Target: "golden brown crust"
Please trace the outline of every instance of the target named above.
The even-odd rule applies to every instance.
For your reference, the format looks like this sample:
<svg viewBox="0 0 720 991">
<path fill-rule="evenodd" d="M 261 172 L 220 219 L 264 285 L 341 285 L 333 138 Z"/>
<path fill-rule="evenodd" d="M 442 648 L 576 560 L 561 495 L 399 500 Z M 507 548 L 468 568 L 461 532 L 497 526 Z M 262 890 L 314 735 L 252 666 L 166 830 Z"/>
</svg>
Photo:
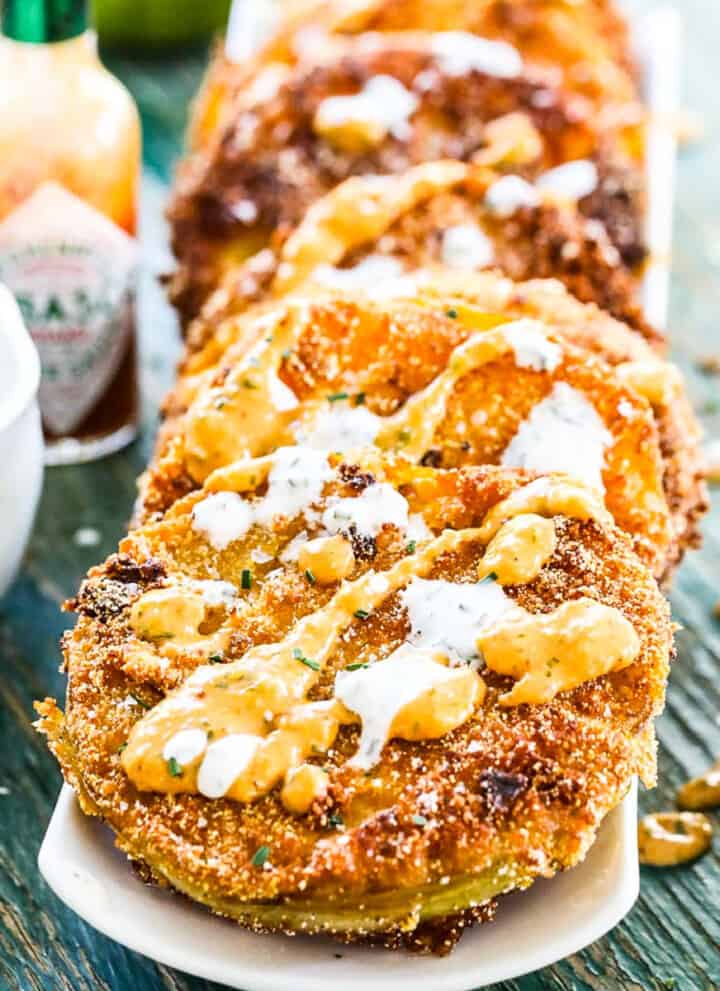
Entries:
<svg viewBox="0 0 720 991">
<path fill-rule="evenodd" d="M 418 30 L 435 31 L 463 30 L 514 44 L 527 60 L 562 72 L 564 86 L 592 99 L 600 107 L 637 100 L 635 80 L 637 71 L 632 58 L 626 22 L 611 0 L 594 0 L 574 5 L 561 0 L 418 0 L 369 0 L 365 5 L 312 0 L 285 4 L 285 17 L 255 60 L 238 64 L 228 59 L 218 45 L 195 106 L 189 135 L 193 149 L 210 143 L 229 104 L 267 66 L 290 66 L 302 56 L 303 42 L 298 43 L 298 31 L 311 25 L 327 33 L 356 34 L 361 32 Z"/>
<path fill-rule="evenodd" d="M 517 209 L 509 216 L 497 216 L 486 203 L 487 192 L 500 175 L 486 168 L 470 167 L 459 181 L 417 195 L 417 202 L 398 213 L 390 205 L 401 187 L 423 182 L 419 169 L 387 179 L 385 196 L 372 192 L 373 201 L 388 210 L 388 222 L 375 239 L 358 242 L 351 204 L 371 192 L 357 179 L 347 182 L 347 203 L 339 186 L 315 207 L 316 214 L 323 212 L 335 248 L 345 227 L 349 248 L 339 257 L 316 257 L 314 261 L 349 269 L 369 255 L 394 257 L 408 271 L 440 265 L 443 259 L 443 236 L 450 227 L 469 224 L 479 227 L 492 243 L 492 256 L 482 267 L 494 269 L 516 281 L 556 278 L 581 302 L 591 302 L 640 332 L 658 350 L 663 349 L 664 337 L 647 322 L 638 303 L 638 279 L 623 264 L 603 225 L 584 217 L 573 205 L 547 201 Z M 296 229 L 276 231 L 267 247 L 230 270 L 220 286 L 210 295 L 197 319 L 189 326 L 187 340 L 191 352 L 203 346 L 221 320 L 277 293 L 278 267 L 284 263 L 290 235 L 296 240 L 313 221 L 307 214 Z M 438 171 L 456 163 L 436 163 Z"/>
<path fill-rule="evenodd" d="M 401 172 L 414 164 L 439 158 L 469 159 L 486 144 L 486 124 L 513 111 L 526 114 L 542 138 L 542 153 L 519 171 L 531 177 L 562 162 L 589 157 L 596 162 L 600 176 L 598 191 L 580 202 L 581 212 L 603 223 L 626 264 L 634 267 L 645 257 L 641 230 L 642 184 L 638 171 L 637 135 L 628 143 L 618 125 L 605 125 L 593 113 L 590 103 L 557 89 L 549 75 L 530 68 L 515 78 L 501 78 L 475 71 L 463 76 L 447 75 L 425 35 L 378 35 L 338 42 L 339 54 L 295 69 L 271 97 L 250 106 L 240 102 L 210 147 L 187 158 L 179 169 L 169 213 L 179 268 L 170 285 L 171 295 L 185 320 L 197 313 L 203 300 L 231 267 L 266 245 L 272 231 L 295 226 L 309 205 L 350 175 Z M 312 129 L 316 110 L 325 97 L 358 92 L 369 79 L 380 74 L 391 75 L 413 92 L 419 102 L 405 137 L 388 136 L 376 147 L 361 153 L 340 152 Z"/>
<path fill-rule="evenodd" d="M 502 869 L 507 889 L 571 865 L 583 857 L 603 816 L 623 797 L 634 774 L 653 777 L 652 720 L 661 708 L 671 642 L 668 610 L 652 578 L 637 560 L 625 535 L 600 525 L 556 517 L 557 550 L 532 584 L 506 588 L 530 612 L 544 611 L 584 594 L 621 610 L 641 639 L 641 654 L 632 666 L 560 695 L 551 704 L 503 709 L 495 701 L 509 680 L 486 672 L 489 692 L 481 712 L 444 739 L 427 744 L 389 743 L 371 777 L 356 774 L 345 762 L 355 748 L 356 730 L 344 730 L 326 763 L 330 784 L 330 800 L 303 818 L 287 814 L 275 792 L 249 806 L 222 799 L 138 793 L 122 770 L 118 753 L 132 725 L 170 688 L 166 675 L 123 666 L 124 646 L 133 637 L 128 626 L 129 606 L 143 590 L 173 578 L 221 578 L 238 584 L 257 536 L 236 542 L 224 551 L 212 551 L 190 527 L 192 496 L 164 521 L 131 534 L 121 543 L 121 553 L 91 573 L 75 604 L 82 617 L 64 645 L 69 682 L 65 721 L 50 702 L 41 706 L 42 725 L 69 781 L 81 789 L 86 810 L 103 817 L 117 833 L 120 846 L 173 884 L 222 913 L 239 915 L 244 924 L 288 930 L 294 907 L 310 905 L 307 928 L 313 931 L 313 910 L 381 897 L 382 893 L 443 884 L 444 879 Z M 417 468 L 417 481 L 405 475 L 404 493 L 414 509 L 427 509 L 431 527 L 467 527 L 480 521 L 491 506 L 529 479 L 525 473 L 487 468 L 444 472 Z M 306 583 L 289 564 L 270 576 L 277 563 L 257 566 L 229 658 L 240 656 L 250 645 L 277 639 L 299 617 L 315 610 L 331 592 Z M 394 598 L 344 640 L 316 692 L 326 698 L 336 669 L 379 648 L 384 654 L 405 637 L 406 619 Z M 452 580 L 473 575 L 480 547 L 470 548 L 441 558 L 432 574 Z M 390 526 L 379 537 L 371 567 L 381 571 L 405 552 L 405 540 Z M 274 525 L 271 538 L 281 544 L 299 527 L 297 520 Z M 355 473 L 345 469 L 330 489 L 353 493 Z M 251 861 L 260 845 L 270 846 L 270 867 L 260 870 Z M 261 910 L 269 902 L 278 908 L 277 923 L 269 925 Z"/>
<path fill-rule="evenodd" d="M 609 319 L 593 308 L 584 308 L 552 287 L 549 294 L 527 292 L 536 299 L 534 305 L 522 305 L 514 312 L 509 296 L 514 284 L 478 275 L 478 286 L 490 286 L 490 292 L 477 291 L 484 312 L 497 289 L 505 300 L 502 313 L 545 317 L 557 295 L 559 314 L 565 300 L 571 314 L 557 320 L 560 333 L 577 334 L 583 350 L 564 340 L 562 365 L 552 374 L 517 367 L 511 354 L 470 373 L 458 384 L 427 455 L 435 465 L 496 464 L 523 420 L 558 380 L 566 382 L 588 396 L 613 436 L 603 474 L 609 506 L 618 524 L 634 536 L 639 554 L 659 574 L 664 573 L 666 554 L 674 560 L 678 554 L 662 487 L 663 471 L 657 429 L 650 407 L 637 393 L 621 385 L 603 358 L 602 338 L 598 336 L 594 355 L 587 354 L 582 334 L 593 341 L 596 318 L 601 326 Z M 454 296 L 442 279 L 435 298 L 430 292 L 424 303 L 400 300 L 378 305 L 361 295 L 330 294 L 300 308 L 302 327 L 294 353 L 282 362 L 280 374 L 301 402 L 335 393 L 363 393 L 368 409 L 382 416 L 390 415 L 433 380 L 446 366 L 452 350 L 472 332 L 460 320 L 448 315 Z M 242 332 L 236 343 L 228 347 L 219 366 L 209 373 L 188 413 L 169 421 L 157 457 L 142 479 L 138 520 L 164 512 L 179 492 L 197 487 L 189 469 L 184 444 L 185 425 L 204 418 L 203 408 L 214 409 L 206 389 L 221 403 L 224 387 L 231 392 L 243 378 L 242 365 L 249 343 L 269 329 L 265 311 L 259 319 L 237 318 Z M 275 319 L 280 322 L 293 301 L 275 304 Z M 575 322 L 578 308 L 586 317 L 584 324 Z M 184 394 L 181 385 L 175 397 L 182 407 Z M 624 330 L 642 348 L 643 340 Z M 197 383 L 187 381 L 191 394 Z M 621 337 L 621 325 L 611 324 Z"/>
<path fill-rule="evenodd" d="M 594 305 L 582 305 L 555 281 L 535 280 L 515 284 L 492 273 L 472 274 L 433 269 L 420 279 L 424 293 L 432 293 L 441 301 L 455 297 L 467 300 L 489 311 L 507 314 L 509 319 L 527 316 L 539 319 L 577 345 L 599 355 L 612 366 L 630 362 L 646 362 L 664 350 L 664 343 L 647 327 L 643 340 L 625 325 Z M 687 550 L 699 546 L 700 522 L 708 507 L 705 466 L 701 448 L 701 430 L 683 388 L 664 402 L 653 407 L 664 466 L 664 490 L 672 518 L 675 537 L 668 555 L 667 568 L 660 578 L 669 579 Z M 177 430 L 177 417 L 182 415 L 199 384 L 243 332 L 251 333 L 252 320 L 230 319 L 217 321 L 213 318 L 195 320 L 188 337 L 186 354 L 177 386 L 167 395 L 164 407 L 166 418 L 158 446 L 159 453 Z M 231 310 L 236 305 L 219 290 L 215 299 Z M 412 257 L 426 258 L 422 251 Z M 395 226 L 408 234 L 401 223 Z M 374 250 L 374 254 L 383 247 L 382 242 Z M 420 229 L 424 231 L 423 221 L 419 219 Z"/>
</svg>

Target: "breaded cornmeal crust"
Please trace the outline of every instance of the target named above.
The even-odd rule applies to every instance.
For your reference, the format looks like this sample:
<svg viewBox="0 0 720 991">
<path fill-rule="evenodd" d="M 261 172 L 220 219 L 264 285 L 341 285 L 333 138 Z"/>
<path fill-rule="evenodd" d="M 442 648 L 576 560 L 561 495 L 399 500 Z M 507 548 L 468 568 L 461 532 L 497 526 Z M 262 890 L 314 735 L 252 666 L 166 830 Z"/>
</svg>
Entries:
<svg viewBox="0 0 720 991">
<path fill-rule="evenodd" d="M 267 244 L 273 231 L 295 227 L 310 205 L 352 175 L 400 173 L 413 165 L 442 158 L 469 160 L 479 155 L 485 163 L 533 180 L 548 170 L 568 161 L 587 160 L 597 169 L 597 183 L 578 194 L 580 212 L 602 224 L 624 263 L 632 268 L 640 264 L 645 254 L 642 230 L 643 200 L 641 128 L 627 127 L 625 118 L 604 120 L 590 102 L 559 87 L 550 72 L 530 65 L 496 74 L 454 62 L 439 51 L 435 34 L 409 32 L 385 35 L 375 34 L 333 41 L 323 55 L 302 62 L 268 94 L 238 103 L 211 146 L 181 162 L 168 212 L 178 268 L 171 281 L 170 293 L 184 320 L 192 318 L 228 270 Z M 362 127 L 322 123 L 329 99 L 359 94 L 379 79 L 398 101 L 398 87 L 406 92 L 407 114 L 400 120 L 368 135 Z M 497 120 L 512 115 L 524 125 L 514 145 L 496 139 Z M 392 97 L 377 95 L 378 103 Z"/>
<path fill-rule="evenodd" d="M 276 788 L 250 802 L 183 792 L 182 775 L 170 778 L 175 795 L 137 790 L 121 765 L 134 726 L 152 717 L 167 692 L 178 694 L 193 668 L 221 683 L 223 666 L 245 656 L 254 645 L 275 643 L 330 601 L 339 585 L 311 583 L 294 560 L 282 560 L 282 550 L 301 529 L 310 537 L 323 531 L 318 516 L 337 497 L 358 501 L 382 483 L 403 494 L 411 514 L 423 514 L 431 533 L 411 544 L 402 526 L 385 524 L 372 540 L 351 534 L 355 560 L 348 581 L 421 557 L 434 535 L 481 526 L 501 500 L 558 483 L 509 469 L 469 468 L 448 471 L 415 467 L 369 454 L 369 462 L 338 464 L 308 514 L 276 519 L 217 550 L 199 530 L 198 505 L 233 485 L 233 473 L 217 476 L 208 489 L 178 502 L 163 520 L 130 533 L 107 563 L 92 570 L 72 606 L 81 618 L 64 643 L 69 686 L 65 716 L 50 699 L 39 705 L 42 729 L 87 814 L 101 816 L 116 833 L 118 845 L 153 878 L 254 929 L 331 934 L 347 940 L 377 939 L 447 952 L 465 923 L 491 915 L 493 897 L 575 865 L 586 853 L 604 816 L 624 797 L 635 774 L 651 785 L 656 771 L 653 720 L 662 707 L 672 641 L 669 612 L 654 579 L 634 554 L 630 540 L 597 508 L 593 519 L 549 510 L 550 498 L 533 505 L 550 523 L 555 548 L 532 582 L 505 586 L 502 591 L 530 614 L 549 613 L 574 600 L 594 600 L 635 631 L 635 661 L 559 694 L 544 704 L 505 704 L 514 679 L 481 667 L 486 694 L 472 716 L 437 741 L 390 740 L 368 774 L 350 762 L 358 747 L 358 730 L 344 725 L 328 751 L 308 758 L 327 772 L 325 792 L 304 815 L 289 813 Z M 317 675 L 309 700 L 330 699 L 337 671 L 386 657 L 409 636 L 409 616 L 399 591 L 353 619 Z M 208 604 L 193 653 L 156 634 L 138 635 L 131 623 L 132 608 L 148 590 L 192 586 L 199 579 Z M 474 532 L 422 573 L 430 580 L 475 584 L 485 544 Z M 223 655 L 206 669 L 205 644 L 223 621 L 234 630 Z M 240 606 L 208 592 L 218 581 L 232 583 Z M 262 487 L 241 496 L 254 505 L 264 491 Z M 297 672 L 308 673 L 301 656 Z"/>
<path fill-rule="evenodd" d="M 582 3 L 569 3 L 565 0 L 434 0 L 340 0 L 297 0 L 283 4 L 284 17 L 256 58 L 234 62 L 226 56 L 222 45 L 216 49 L 200 93 L 196 99 L 190 129 L 190 145 L 196 148 L 209 144 L 232 104 L 254 80 L 277 77 L 288 66 L 294 64 L 322 34 L 356 34 L 361 32 L 418 30 L 433 31 L 467 31 L 483 37 L 506 41 L 518 48 L 526 59 L 561 73 L 564 86 L 591 99 L 600 110 L 614 104 L 628 104 L 637 100 L 636 69 L 631 55 L 627 25 L 610 0 L 586 0 Z"/>
<path fill-rule="evenodd" d="M 440 265 L 459 271 L 497 270 L 517 281 L 550 277 L 560 280 L 579 301 L 591 302 L 632 326 L 659 348 L 664 338 L 646 322 L 638 302 L 638 279 L 622 262 L 603 225 L 580 214 L 575 203 L 537 192 L 535 203 L 521 199 L 505 208 L 498 184 L 501 174 L 485 167 L 447 160 L 420 165 L 397 175 L 352 177 L 312 205 L 295 229 L 277 229 L 264 249 L 229 270 L 188 330 L 189 347 L 194 348 L 221 318 L 238 313 L 254 302 L 285 293 L 315 278 L 323 284 L 376 290 L 382 278 L 391 282 L 402 272 Z M 390 260 L 382 265 L 377 262 L 379 255 Z"/>
<path fill-rule="evenodd" d="M 511 352 L 466 372 L 456 383 L 425 449 L 413 451 L 417 460 L 445 467 L 498 463 L 523 423 L 560 382 L 581 393 L 592 405 L 611 434 L 602 474 L 608 505 L 618 525 L 633 535 L 639 554 L 659 577 L 668 577 L 686 549 L 697 541 L 697 522 L 707 505 L 698 429 L 675 369 L 659 359 L 639 336 L 594 307 L 580 305 L 555 282 L 514 283 L 489 273 L 470 276 L 434 273 L 414 289 L 415 297 L 375 303 L 365 294 L 335 292 L 291 298 L 221 324 L 202 352 L 188 356 L 184 375 L 169 398 L 156 457 L 141 480 L 136 518 L 142 521 L 165 511 L 175 499 L 197 487 L 211 470 L 243 455 L 247 417 L 253 417 L 264 400 L 252 376 L 257 353 L 267 353 L 267 338 L 288 333 L 294 342 L 277 355 L 277 373 L 299 404 L 285 412 L 275 410 L 276 436 L 268 434 L 252 454 L 264 453 L 278 444 L 295 442 L 300 420 L 326 416 L 335 451 L 355 443 L 332 418 L 349 409 L 358 418 L 353 397 L 362 395 L 362 409 L 378 415 L 380 429 L 409 409 L 452 363 L 454 350 L 495 324 L 531 317 L 530 332 L 555 335 L 564 356 L 553 371 L 521 366 Z M 407 452 L 408 440 L 390 438 L 385 446 Z M 547 471 L 556 464 L 533 465 Z"/>
</svg>

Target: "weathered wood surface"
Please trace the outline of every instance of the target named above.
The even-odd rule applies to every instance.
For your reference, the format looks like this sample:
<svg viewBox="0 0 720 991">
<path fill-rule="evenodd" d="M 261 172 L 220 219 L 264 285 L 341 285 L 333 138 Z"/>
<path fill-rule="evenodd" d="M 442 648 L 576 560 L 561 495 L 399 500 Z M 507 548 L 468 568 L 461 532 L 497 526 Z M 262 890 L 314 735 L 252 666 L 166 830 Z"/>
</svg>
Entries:
<svg viewBox="0 0 720 991">
<path fill-rule="evenodd" d="M 170 165 L 180 146 L 185 102 L 197 83 L 203 58 L 194 55 L 168 63 L 115 60 L 114 67 L 127 79 L 141 104 L 146 134 L 145 238 L 150 267 L 143 286 L 141 313 L 146 409 L 144 435 L 129 451 L 95 465 L 49 471 L 35 532 L 22 573 L 0 609 L 0 988 L 21 991 L 123 991 L 140 988 L 150 991 L 209 991 L 214 986 L 159 966 L 102 937 L 80 921 L 51 894 L 37 873 L 36 854 L 60 784 L 56 765 L 31 727 L 33 697 L 64 693 L 57 642 L 69 619 L 59 612 L 59 603 L 74 590 L 84 570 L 112 550 L 126 523 L 137 474 L 149 454 L 155 406 L 171 375 L 176 345 L 173 318 L 152 278 L 167 263 L 159 214 Z M 650 991 L 720 988 L 720 829 L 712 852 L 693 866 L 669 871 L 643 870 L 640 901 L 621 926 L 585 951 L 543 972 L 497 986 L 499 991 Z M 716 88 L 720 11 L 706 0 L 683 0 L 688 28 L 687 104 L 705 114 L 706 138 L 683 153 L 680 169 L 671 322 L 676 356 L 685 370 L 709 433 L 720 436 L 720 379 L 703 376 L 694 365 L 699 356 L 720 351 L 717 315 L 720 310 L 720 153 Z M 675 617 L 683 627 L 666 710 L 659 727 L 661 741 L 660 788 L 641 797 L 643 809 L 669 807 L 678 784 L 707 765 L 720 751 L 720 621 L 712 617 L 712 606 L 720 596 L 720 500 L 705 527 L 705 548 L 685 563 L 672 596 Z M 102 534 L 99 546 L 80 548 L 72 539 L 79 527 L 94 527 Z M 638 0 L 636 10 L 650 6 Z"/>
</svg>

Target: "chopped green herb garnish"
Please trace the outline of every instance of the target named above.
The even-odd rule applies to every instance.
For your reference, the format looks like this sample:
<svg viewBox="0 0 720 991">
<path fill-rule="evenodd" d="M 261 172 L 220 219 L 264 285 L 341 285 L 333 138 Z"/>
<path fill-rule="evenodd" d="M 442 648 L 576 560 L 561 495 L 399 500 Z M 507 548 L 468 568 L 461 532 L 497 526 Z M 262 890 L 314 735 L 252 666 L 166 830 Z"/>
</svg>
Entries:
<svg viewBox="0 0 720 991">
<path fill-rule="evenodd" d="M 412 554 L 416 551 L 416 541 L 411 539 L 406 546 L 407 553 Z"/>
<path fill-rule="evenodd" d="M 219 410 L 222 410 L 226 404 L 227 400 L 223 398 L 219 399 L 217 399 L 214 404 L 215 408 Z"/>
<path fill-rule="evenodd" d="M 412 815 L 412 820 L 413 824 L 420 826 L 425 826 L 428 820 L 424 815 L 418 814 Z"/>
<path fill-rule="evenodd" d="M 182 776 L 183 772 L 181 765 L 180 765 L 177 760 L 174 756 L 170 757 L 167 763 L 169 774 L 174 777 L 178 777 Z"/>
<path fill-rule="evenodd" d="M 345 670 L 349 671 L 353 671 L 366 668 L 369 666 L 367 663 L 357 662 L 358 663 L 353 663 L 346 666 Z"/>
<path fill-rule="evenodd" d="M 245 378 L 242 382 L 243 387 L 247 389 L 257 389 L 258 387 L 256 383 L 252 382 L 252 380 Z"/>
<path fill-rule="evenodd" d="M 262 868 L 269 858 L 270 850 L 267 845 L 261 845 L 256 851 L 252 858 L 251 862 L 254 867 Z"/>
<path fill-rule="evenodd" d="M 317 580 L 313 572 L 309 569 L 305 569 L 305 576 L 307 580 L 311 585 L 315 585 Z"/>
<path fill-rule="evenodd" d="M 128 745 L 127 741 L 123 743 L 117 748 L 117 754 L 122 754 L 127 747 Z"/>
<path fill-rule="evenodd" d="M 446 314 L 449 318 L 453 319 L 457 319 L 458 315 L 458 313 L 457 309 L 453 308 L 449 308 L 446 312 Z"/>
<path fill-rule="evenodd" d="M 365 404 L 365 392 L 358 392 L 354 397 L 354 402 L 356 406 L 363 405 Z"/>
<path fill-rule="evenodd" d="M 320 669 L 320 664 L 316 661 L 310 658 L 305 657 L 301 649 L 297 648 L 293 648 L 293 657 L 313 670 L 318 672 Z"/>
<path fill-rule="evenodd" d="M 249 590 L 252 585 L 252 572 L 248 569 L 243 569 L 241 575 L 241 588 L 244 590 Z"/>
<path fill-rule="evenodd" d="M 139 706 L 145 709 L 149 709 L 152 707 L 146 703 L 141 699 L 133 693 L 131 691 L 130 696 Z"/>
<path fill-rule="evenodd" d="M 210 664 L 221 663 L 224 659 L 224 655 L 221 653 L 214 653 L 208 656 L 208 661 Z"/>
<path fill-rule="evenodd" d="M 482 580 L 481 578 L 481 583 L 487 581 L 493 582 L 498 580 L 498 576 L 496 572 L 490 571 Z"/>
<path fill-rule="evenodd" d="M 354 613 L 355 617 L 361 620 L 367 620 L 370 614 L 368 611 L 361 609 L 357 609 Z"/>
<path fill-rule="evenodd" d="M 399 441 L 404 444 L 408 443 L 411 438 L 411 431 L 406 429 L 402 429 L 404 430 L 399 431 L 397 436 Z"/>
<path fill-rule="evenodd" d="M 341 816 L 337 813 L 333 812 L 328 815 L 327 820 L 329 825 L 335 828 L 340 828 L 344 826 L 344 821 Z"/>
<path fill-rule="evenodd" d="M 328 401 L 331 402 L 346 400 L 349 398 L 349 394 L 346 392 L 338 392 L 340 393 L 331 394 L 327 396 Z"/>
</svg>

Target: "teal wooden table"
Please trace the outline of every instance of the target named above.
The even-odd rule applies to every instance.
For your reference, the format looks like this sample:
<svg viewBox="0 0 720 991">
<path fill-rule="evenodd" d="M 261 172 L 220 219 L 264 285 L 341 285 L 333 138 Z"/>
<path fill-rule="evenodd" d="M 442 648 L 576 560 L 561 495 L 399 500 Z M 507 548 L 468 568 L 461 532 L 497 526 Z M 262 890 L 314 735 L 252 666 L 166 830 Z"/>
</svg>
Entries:
<svg viewBox="0 0 720 991">
<path fill-rule="evenodd" d="M 57 641 L 70 620 L 59 611 L 60 602 L 74 591 L 85 570 L 113 549 L 126 524 L 137 475 L 149 455 L 157 403 L 171 377 L 177 342 L 173 316 L 153 278 L 169 263 L 160 216 L 171 164 L 180 148 L 186 103 L 198 82 L 204 60 L 201 53 L 160 62 L 113 58 L 110 65 L 129 83 L 141 107 L 145 131 L 144 249 L 147 262 L 141 301 L 144 413 L 142 437 L 128 451 L 95 465 L 49 470 L 35 530 L 20 578 L 0 606 L 0 989 L 18 991 L 135 991 L 209 991 L 213 985 L 167 969 L 121 948 L 84 925 L 52 895 L 36 871 L 36 856 L 60 783 L 57 767 L 31 726 L 33 698 L 64 692 Z M 693 866 L 665 871 L 643 870 L 640 900 L 627 919 L 606 938 L 552 968 L 497 986 L 499 991 L 648 991 L 720 989 L 720 821 L 714 850 Z M 701 373 L 697 359 L 720 351 L 720 154 L 717 86 L 720 10 L 707 0 L 682 0 L 688 27 L 687 102 L 706 116 L 706 138 L 685 151 L 680 165 L 671 323 L 676 357 L 685 371 L 709 434 L 720 437 L 720 378 Z M 672 596 L 675 618 L 684 627 L 678 636 L 679 652 L 660 729 L 660 788 L 640 797 L 644 810 L 670 807 L 676 787 L 720 754 L 720 622 L 711 611 L 720 594 L 720 492 L 716 492 L 716 508 L 705 524 L 705 548 L 684 564 Z M 98 530 L 99 543 L 82 547 L 75 536 L 82 527 Z"/>
</svg>

